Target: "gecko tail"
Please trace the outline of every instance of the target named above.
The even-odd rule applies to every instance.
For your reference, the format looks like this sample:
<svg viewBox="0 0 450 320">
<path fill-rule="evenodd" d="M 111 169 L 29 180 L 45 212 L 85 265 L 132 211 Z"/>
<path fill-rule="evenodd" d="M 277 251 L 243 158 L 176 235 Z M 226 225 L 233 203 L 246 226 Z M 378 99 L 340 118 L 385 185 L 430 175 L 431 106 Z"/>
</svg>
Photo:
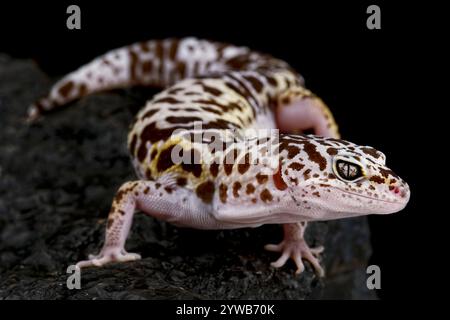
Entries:
<svg viewBox="0 0 450 320">
<path fill-rule="evenodd" d="M 286 63 L 270 56 L 252 51 L 246 47 L 237 47 L 232 45 L 193 38 L 187 38 L 179 39 L 172 38 L 161 40 L 152 40 L 135 44 L 110 51 L 67 75 L 53 85 L 48 94 L 31 105 L 28 110 L 28 121 L 32 122 L 42 115 L 68 103 L 87 95 L 112 89 L 125 88 L 138 85 L 164 88 L 186 78 L 201 76 L 208 76 L 232 70 L 254 70 L 260 68 L 289 68 Z"/>
</svg>

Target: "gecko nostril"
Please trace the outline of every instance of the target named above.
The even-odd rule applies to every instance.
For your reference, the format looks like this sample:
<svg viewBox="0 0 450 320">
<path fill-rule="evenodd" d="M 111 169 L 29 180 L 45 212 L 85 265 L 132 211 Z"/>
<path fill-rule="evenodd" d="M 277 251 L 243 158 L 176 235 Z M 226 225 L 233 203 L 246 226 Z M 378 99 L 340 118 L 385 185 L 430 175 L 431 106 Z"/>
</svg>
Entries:
<svg viewBox="0 0 450 320">
<path fill-rule="evenodd" d="M 396 187 L 391 188 L 391 191 L 395 194 L 403 198 L 405 198 L 407 195 L 407 188 L 398 186 L 394 186 Z"/>
<path fill-rule="evenodd" d="M 390 190 L 395 194 L 403 198 L 405 198 L 407 194 L 406 188 L 398 186 L 393 186 L 388 189 Z"/>
</svg>

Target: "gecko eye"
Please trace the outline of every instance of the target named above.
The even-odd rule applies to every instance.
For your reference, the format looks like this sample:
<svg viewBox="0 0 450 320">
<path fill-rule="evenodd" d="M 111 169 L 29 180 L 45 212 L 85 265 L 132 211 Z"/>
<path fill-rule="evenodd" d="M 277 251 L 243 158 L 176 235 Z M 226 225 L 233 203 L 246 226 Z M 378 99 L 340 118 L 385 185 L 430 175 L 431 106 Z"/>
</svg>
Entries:
<svg viewBox="0 0 450 320">
<path fill-rule="evenodd" d="M 354 181 L 362 177 L 363 175 L 362 167 L 354 163 L 343 160 L 336 160 L 335 172 L 340 179 L 346 181 Z"/>
</svg>

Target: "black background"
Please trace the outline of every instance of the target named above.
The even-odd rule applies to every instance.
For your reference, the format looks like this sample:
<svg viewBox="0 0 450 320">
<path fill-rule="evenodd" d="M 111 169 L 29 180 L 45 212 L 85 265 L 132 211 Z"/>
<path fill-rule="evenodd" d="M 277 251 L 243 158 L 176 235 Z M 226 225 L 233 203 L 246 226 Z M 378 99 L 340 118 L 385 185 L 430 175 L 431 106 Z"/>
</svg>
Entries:
<svg viewBox="0 0 450 320">
<path fill-rule="evenodd" d="M 425 201 L 429 186 L 420 177 L 420 163 L 416 156 L 423 136 L 424 108 L 421 82 L 427 81 L 421 74 L 427 62 L 421 53 L 432 40 L 423 20 L 427 9 L 404 3 L 395 7 L 384 2 L 335 3 L 262 2 L 232 1 L 182 2 L 162 1 L 129 1 L 117 3 L 107 2 L 68 1 L 0 4 L 0 52 L 5 52 L 15 57 L 32 58 L 51 76 L 63 75 L 110 49 L 135 42 L 154 38 L 194 36 L 243 45 L 269 53 L 288 62 L 304 76 L 307 87 L 320 96 L 329 105 L 339 125 L 343 138 L 359 144 L 370 145 L 387 154 L 387 164 L 410 184 L 412 192 L 410 203 L 406 209 L 394 215 L 370 217 L 374 253 L 370 263 L 380 265 L 382 272 L 382 289 L 378 292 L 381 298 L 416 297 L 425 293 L 418 288 L 433 282 L 434 258 L 429 250 L 438 240 L 423 236 L 423 231 L 433 228 L 428 217 L 434 213 Z M 382 30 L 367 30 L 366 25 L 366 7 L 374 3 L 381 7 Z M 66 25 L 66 9 L 69 4 L 80 4 L 82 30 L 67 30 Z"/>
</svg>

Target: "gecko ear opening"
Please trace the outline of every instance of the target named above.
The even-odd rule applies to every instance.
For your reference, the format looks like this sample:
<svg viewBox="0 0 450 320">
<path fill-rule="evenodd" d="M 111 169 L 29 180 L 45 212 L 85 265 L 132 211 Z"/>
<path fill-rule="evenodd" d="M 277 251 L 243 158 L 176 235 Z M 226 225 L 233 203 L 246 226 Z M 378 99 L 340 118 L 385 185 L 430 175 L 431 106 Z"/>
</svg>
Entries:
<svg viewBox="0 0 450 320">
<path fill-rule="evenodd" d="M 291 97 L 287 96 L 281 98 L 276 111 L 276 118 L 277 126 L 282 132 L 312 134 L 328 137 L 338 138 L 337 128 L 329 110 L 319 97 L 311 95 L 299 95 Z"/>
</svg>

